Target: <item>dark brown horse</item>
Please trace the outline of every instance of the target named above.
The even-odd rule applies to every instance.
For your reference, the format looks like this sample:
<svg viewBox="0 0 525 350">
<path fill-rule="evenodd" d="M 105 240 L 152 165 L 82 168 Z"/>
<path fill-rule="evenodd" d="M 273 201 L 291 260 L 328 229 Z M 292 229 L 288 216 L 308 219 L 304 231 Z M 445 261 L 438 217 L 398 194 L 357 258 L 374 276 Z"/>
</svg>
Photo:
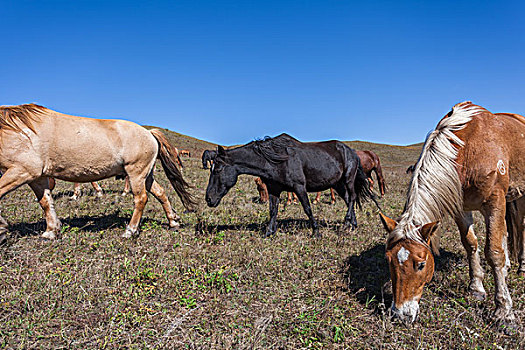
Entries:
<svg viewBox="0 0 525 350">
<path fill-rule="evenodd" d="M 482 299 L 487 296 L 482 282 L 484 274 L 480 261 L 478 242 L 474 229 L 471 211 L 478 210 L 484 215 L 487 234 L 485 249 L 485 256 L 494 276 L 495 292 L 494 297 L 496 306 L 494 318 L 498 323 L 512 325 L 515 321 L 511 297 L 505 279 L 510 265 L 509 256 L 518 256 L 520 264 L 519 273 L 525 273 L 523 243 L 511 244 L 513 251 L 509 254 L 507 246 L 506 203 L 516 200 L 519 205 L 514 213 L 514 220 L 522 221 L 525 189 L 525 158 L 522 153 L 525 148 L 525 118 L 516 114 L 502 113 L 493 114 L 487 110 L 470 102 L 464 102 L 454 106 L 450 112 L 439 122 L 435 130 L 429 134 L 414 170 L 404 211 L 398 222 L 382 215 L 383 224 L 390 233 L 386 244 L 394 295 L 392 310 L 394 315 L 411 322 L 416 318 L 424 285 L 431 280 L 434 270 L 434 260 L 431 250 L 431 244 L 435 238 L 432 248 L 437 249 L 436 227 L 446 214 L 452 215 L 458 225 L 462 243 L 467 253 L 470 272 L 470 291 L 476 297 Z M 518 239 L 511 238 L 511 242 L 523 242 L 523 227 L 508 231 Z"/>
<path fill-rule="evenodd" d="M 310 221 L 314 235 L 319 235 L 318 225 L 313 216 L 307 192 L 324 190 L 330 188 L 335 188 L 340 196 L 344 199 L 348 209 L 344 221 L 346 228 L 355 228 L 357 224 L 354 208 L 354 204 L 369 198 L 376 200 L 370 189 L 368 181 L 361 167 L 355 151 L 341 142 L 335 141 L 303 143 L 286 134 L 282 134 L 276 137 L 252 142 L 243 146 L 226 150 L 219 146 L 217 156 L 213 164 L 206 192 L 206 201 L 209 207 L 217 207 L 223 197 L 235 185 L 240 174 L 247 174 L 261 177 L 267 187 L 269 195 L 270 219 L 266 233 L 267 236 L 274 234 L 277 228 L 276 221 L 280 193 L 284 191 L 295 192 L 299 199 Z"/>
</svg>

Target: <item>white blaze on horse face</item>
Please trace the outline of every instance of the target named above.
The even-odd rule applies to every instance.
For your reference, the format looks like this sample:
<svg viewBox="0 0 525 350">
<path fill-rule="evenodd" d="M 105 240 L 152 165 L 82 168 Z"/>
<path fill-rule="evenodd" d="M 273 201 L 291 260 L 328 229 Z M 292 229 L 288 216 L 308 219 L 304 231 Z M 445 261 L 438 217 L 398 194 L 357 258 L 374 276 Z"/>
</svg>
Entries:
<svg viewBox="0 0 525 350">
<path fill-rule="evenodd" d="M 410 254 L 410 253 L 406 248 L 402 247 L 401 248 L 398 252 L 397 255 L 398 260 L 401 265 L 407 260 Z"/>
</svg>

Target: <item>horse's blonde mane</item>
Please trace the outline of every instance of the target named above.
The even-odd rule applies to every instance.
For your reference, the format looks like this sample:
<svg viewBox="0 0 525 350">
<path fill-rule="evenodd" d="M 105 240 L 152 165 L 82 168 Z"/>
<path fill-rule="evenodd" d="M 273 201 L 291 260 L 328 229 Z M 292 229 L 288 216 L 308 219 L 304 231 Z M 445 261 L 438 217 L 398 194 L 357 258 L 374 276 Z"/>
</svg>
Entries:
<svg viewBox="0 0 525 350">
<path fill-rule="evenodd" d="M 402 239 L 409 239 L 427 245 L 427 243 L 419 233 L 418 228 L 425 224 L 441 220 L 447 214 L 454 215 L 462 210 L 463 201 L 463 194 L 461 182 L 456 167 L 456 160 L 459 148 L 464 146 L 464 142 L 454 134 L 465 126 L 474 116 L 487 110 L 470 102 L 462 102 L 454 106 L 451 111 L 440 121 L 435 129 L 428 135 L 415 168 L 409 188 L 404 211 L 397 226 L 390 234 L 387 240 L 387 247 Z"/>
<path fill-rule="evenodd" d="M 0 130 L 12 130 L 18 132 L 22 131 L 20 124 L 24 125 L 29 128 L 34 132 L 33 122 L 37 120 L 37 117 L 43 114 L 49 110 L 44 107 L 30 103 L 32 104 L 27 104 L 11 106 L 0 106 Z"/>
</svg>

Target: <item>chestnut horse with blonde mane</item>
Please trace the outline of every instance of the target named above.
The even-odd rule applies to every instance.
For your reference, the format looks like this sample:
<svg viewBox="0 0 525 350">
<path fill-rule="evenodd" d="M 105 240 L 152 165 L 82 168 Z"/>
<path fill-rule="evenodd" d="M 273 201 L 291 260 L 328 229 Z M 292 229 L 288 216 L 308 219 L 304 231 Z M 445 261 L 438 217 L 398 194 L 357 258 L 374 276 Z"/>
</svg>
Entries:
<svg viewBox="0 0 525 350">
<path fill-rule="evenodd" d="M 486 234 L 485 256 L 494 276 L 496 309 L 493 317 L 498 324 L 514 327 L 516 319 L 512 307 L 512 301 L 505 279 L 510 266 L 509 255 L 519 258 L 519 273 L 525 273 L 523 225 L 517 230 L 510 230 L 511 234 L 518 237 L 509 237 L 509 241 L 522 243 L 512 244 L 510 255 L 507 246 L 507 232 L 505 219 L 507 202 L 516 201 L 515 221 L 519 222 L 523 220 L 525 193 L 525 158 L 522 153 L 525 148 L 525 118 L 519 115 L 507 113 L 493 114 L 487 110 L 470 102 L 464 102 L 454 106 L 427 138 L 413 173 L 403 214 L 397 222 L 381 214 L 384 226 L 390 232 L 386 246 L 386 255 L 389 263 L 394 294 L 392 308 L 393 314 L 406 321 L 413 322 L 419 311 L 419 303 L 424 285 L 431 280 L 434 270 L 434 260 L 431 248 L 437 252 L 438 237 L 435 233 L 439 223 L 447 213 L 452 215 L 459 229 L 462 243 L 467 253 L 470 272 L 470 292 L 479 299 L 487 297 L 482 281 L 484 274 L 480 261 L 477 238 L 474 232 L 471 210 L 479 210 L 485 218 Z"/>
<path fill-rule="evenodd" d="M 168 219 L 170 228 L 179 228 L 178 218 L 172 208 L 164 189 L 153 178 L 153 168 L 158 157 L 169 180 L 186 208 L 191 208 L 196 204 L 188 191 L 189 185 L 184 180 L 176 165 L 174 150 L 160 130 L 148 130 L 132 122 L 121 120 L 94 119 L 67 115 L 33 104 L 0 107 L 0 170 L 4 173 L 0 180 L 0 197 L 24 184 L 28 184 L 34 192 L 45 214 L 47 226 L 42 236 L 53 240 L 60 231 L 60 222 L 55 212 L 50 189 L 49 177 L 72 182 L 92 182 L 115 176 L 129 176 L 134 199 L 134 211 L 123 235 L 127 238 L 138 235 L 140 221 L 144 207 L 148 199 L 147 190 L 161 203 Z M 0 230 L 5 232 L 7 228 L 4 220 L 0 216 L 1 221 Z"/>
</svg>

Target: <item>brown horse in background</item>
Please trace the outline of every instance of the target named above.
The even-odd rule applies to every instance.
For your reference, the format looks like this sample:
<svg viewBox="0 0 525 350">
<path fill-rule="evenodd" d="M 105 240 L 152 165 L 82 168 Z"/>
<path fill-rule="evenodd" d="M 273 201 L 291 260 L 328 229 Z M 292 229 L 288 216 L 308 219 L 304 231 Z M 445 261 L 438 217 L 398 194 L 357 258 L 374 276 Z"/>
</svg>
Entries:
<svg viewBox="0 0 525 350">
<path fill-rule="evenodd" d="M 74 191 L 73 195 L 70 199 L 77 200 L 82 196 L 81 184 L 79 183 L 75 183 L 74 186 Z M 97 197 L 102 197 L 103 195 L 103 190 L 97 182 L 91 182 L 91 184 L 95 191 Z M 56 182 L 54 178 L 50 178 L 49 181 L 50 190 L 51 192 L 55 188 Z"/>
<path fill-rule="evenodd" d="M 184 180 L 176 165 L 174 149 L 159 129 L 148 130 L 132 122 L 121 120 L 107 120 L 70 116 L 33 104 L 25 105 L 0 107 L 0 170 L 4 173 L 0 180 L 0 198 L 24 184 L 29 184 L 36 196 L 45 214 L 47 225 L 43 237 L 53 239 L 60 231 L 60 222 L 55 211 L 50 189 L 49 177 L 71 182 L 92 182 L 115 176 L 129 176 L 135 204 L 134 213 L 122 237 L 130 237 L 138 234 L 140 220 L 148 198 L 147 191 L 153 194 L 162 205 L 168 219 L 170 228 L 178 228 L 179 224 L 164 189 L 153 179 L 153 168 L 158 157 L 167 176 L 186 208 L 192 207 L 195 203 L 188 191 L 189 186 Z M 0 227 L 3 231 L 7 231 L 7 226 L 2 218 Z"/>
<path fill-rule="evenodd" d="M 366 150 L 365 151 L 355 150 L 360 160 L 362 168 L 366 175 L 370 183 L 370 187 L 372 188 L 374 183 L 372 176 L 372 172 L 375 172 L 379 186 L 381 196 L 384 196 L 385 192 L 385 183 L 379 158 L 375 152 Z M 336 200 L 335 193 L 334 189 L 330 189 L 331 204 L 334 204 Z M 320 200 L 321 192 L 317 192 L 316 198 L 314 199 L 313 204 L 317 204 Z"/>
<path fill-rule="evenodd" d="M 269 201 L 269 196 L 266 184 L 264 184 L 264 183 L 260 177 L 256 177 L 255 176 L 254 181 L 256 184 L 259 195 L 259 200 L 261 203 L 265 203 Z M 298 204 L 298 198 L 296 194 L 292 192 L 288 192 L 287 195 L 287 200 L 286 205 L 294 204 Z"/>
<path fill-rule="evenodd" d="M 374 182 L 372 178 L 372 173 L 373 171 L 376 175 L 381 196 L 384 196 L 385 192 L 385 183 L 384 178 L 382 173 L 382 169 L 379 157 L 372 151 L 365 150 L 365 151 L 356 150 L 357 155 L 360 159 L 363 170 L 369 179 L 371 183 L 371 187 L 373 187 Z"/>
<path fill-rule="evenodd" d="M 464 102 L 454 106 L 450 112 L 439 122 L 435 130 L 429 134 L 414 170 L 408 193 L 404 211 L 398 222 L 381 214 L 385 228 L 390 232 L 386 245 L 394 296 L 391 312 L 402 319 L 413 323 L 419 311 L 419 303 L 424 285 L 431 280 L 434 270 L 434 259 L 430 248 L 437 252 L 438 237 L 435 233 L 439 223 L 447 213 L 453 216 L 459 229 L 462 243 L 466 251 L 469 264 L 470 290 L 476 298 L 485 299 L 486 293 L 482 282 L 484 274 L 480 261 L 477 236 L 474 232 L 472 210 L 479 210 L 485 218 L 486 232 L 485 256 L 494 276 L 495 292 L 494 297 L 496 306 L 494 317 L 498 324 L 514 326 L 516 318 L 512 309 L 512 300 L 505 279 L 510 265 L 509 256 L 519 257 L 519 274 L 525 274 L 525 262 L 523 220 L 525 195 L 525 158 L 522 153 L 525 148 L 525 118 L 516 114 L 502 113 L 493 114 L 487 110 L 470 102 Z M 509 207 L 508 217 L 518 225 L 509 224 L 510 241 L 512 250 L 510 254 L 507 247 L 506 202 L 517 201 Z"/>
</svg>

